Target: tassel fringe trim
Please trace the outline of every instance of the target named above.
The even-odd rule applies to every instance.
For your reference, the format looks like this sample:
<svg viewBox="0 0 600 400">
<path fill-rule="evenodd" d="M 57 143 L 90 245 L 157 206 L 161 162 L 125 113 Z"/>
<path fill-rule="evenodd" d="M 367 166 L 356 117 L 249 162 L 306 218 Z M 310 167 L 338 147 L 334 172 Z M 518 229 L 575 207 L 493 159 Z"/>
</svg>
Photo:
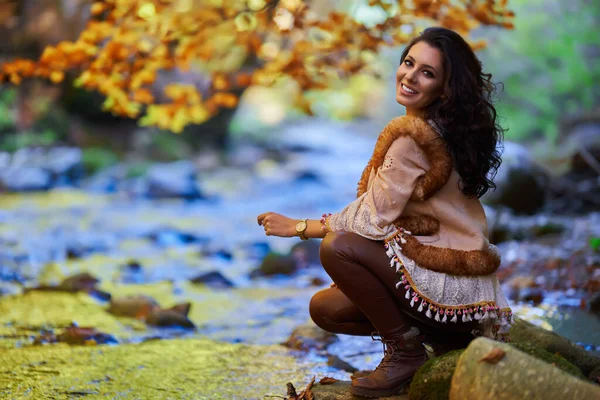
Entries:
<svg viewBox="0 0 600 400">
<path fill-rule="evenodd" d="M 408 272 L 404 269 L 404 265 L 396 255 L 392 246 L 393 243 L 401 249 L 400 245 L 404 240 L 401 234 L 411 234 L 407 231 L 401 231 L 400 234 L 390 239 L 385 243 L 386 253 L 390 259 L 390 267 L 395 268 L 400 277 L 399 282 L 395 285 L 398 290 L 402 285 L 406 291 L 405 299 L 411 299 L 410 305 L 413 307 L 418 303 L 418 312 L 425 311 L 425 315 L 441 323 L 447 323 L 448 321 L 452 323 L 457 323 L 459 317 L 464 323 L 476 320 L 483 324 L 484 321 L 495 320 L 492 329 L 493 333 L 499 340 L 508 341 L 507 331 L 509 326 L 514 322 L 511 308 L 499 308 L 494 301 L 486 301 L 465 305 L 455 306 L 443 305 L 431 300 L 418 291 Z"/>
</svg>

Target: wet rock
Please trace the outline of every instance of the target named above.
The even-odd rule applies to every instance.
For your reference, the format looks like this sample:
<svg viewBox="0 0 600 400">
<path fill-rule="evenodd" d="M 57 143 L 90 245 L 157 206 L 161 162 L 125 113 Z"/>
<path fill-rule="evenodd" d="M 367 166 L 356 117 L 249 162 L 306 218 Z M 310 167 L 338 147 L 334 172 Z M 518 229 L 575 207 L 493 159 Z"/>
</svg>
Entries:
<svg viewBox="0 0 600 400">
<path fill-rule="evenodd" d="M 308 240 L 299 242 L 293 246 L 290 250 L 290 255 L 293 256 L 301 267 L 306 267 L 312 265 L 320 265 L 320 260 L 319 251 L 321 240 L 313 239 Z"/>
<path fill-rule="evenodd" d="M 434 358 L 428 361 L 418 370 L 413 379 L 409 389 L 409 396 L 411 400 L 420 400 L 447 399 L 450 389 L 450 385 L 459 357 L 465 351 L 462 349 L 449 352 L 440 357 Z"/>
<path fill-rule="evenodd" d="M 544 292 L 542 288 L 538 287 L 529 287 L 520 291 L 519 296 L 520 301 L 529 302 L 535 305 L 542 303 L 544 296 Z"/>
<path fill-rule="evenodd" d="M 191 279 L 191 282 L 199 284 L 204 284 L 210 287 L 217 288 L 232 288 L 235 286 L 232 281 L 223 276 L 219 271 L 213 271 L 201 275 Z"/>
<path fill-rule="evenodd" d="M 253 242 L 242 245 L 242 247 L 245 252 L 248 259 L 258 259 L 262 260 L 271 250 L 270 245 L 266 242 Z"/>
<path fill-rule="evenodd" d="M 185 232 L 181 232 L 173 228 L 165 227 L 149 234 L 149 238 L 153 241 L 162 246 L 185 245 L 193 243 L 206 243 L 209 239 Z"/>
<path fill-rule="evenodd" d="M 313 324 L 309 323 L 298 327 L 294 330 L 289 338 L 282 344 L 287 347 L 298 350 L 306 351 L 314 349 L 317 350 L 325 350 L 329 345 L 337 340 L 337 336 L 324 330 Z"/>
<path fill-rule="evenodd" d="M 476 338 L 463 353 L 458 361 L 451 383 L 449 399 L 464 400 L 474 399 L 495 398 L 501 392 L 505 398 L 537 398 L 541 399 L 560 398 L 600 398 L 600 387 L 591 383 L 578 379 L 554 366 L 522 352 L 507 344 L 501 343 L 484 338 Z M 494 363 L 480 361 L 494 349 L 499 349 L 504 352 L 504 357 Z"/>
<path fill-rule="evenodd" d="M 109 293 L 102 291 L 95 286 L 99 283 L 99 280 L 88 273 L 80 273 L 64 279 L 58 286 L 46 285 L 42 285 L 32 288 L 25 289 L 25 292 L 34 291 L 53 291 L 74 293 L 80 291 L 86 292 L 87 293 L 102 300 L 110 300 L 111 296 Z"/>
<path fill-rule="evenodd" d="M 184 314 L 172 309 L 162 310 L 158 309 L 150 312 L 145 319 L 148 324 L 161 327 L 178 326 L 186 328 L 195 328 L 194 323 L 188 319 L 187 314 Z"/>
<path fill-rule="evenodd" d="M 55 147 L 47 150 L 46 157 L 45 168 L 52 174 L 54 183 L 56 186 L 65 185 L 77 185 L 84 175 L 83 158 L 83 154 L 81 148 L 69 147 Z"/>
<path fill-rule="evenodd" d="M 325 384 L 315 383 L 312 389 L 315 399 L 322 400 L 357 400 L 359 397 L 352 395 L 350 389 L 351 381 L 339 381 L 331 384 Z M 378 397 L 379 399 L 386 400 L 407 400 L 410 398 L 405 392 L 391 397 Z"/>
<path fill-rule="evenodd" d="M 34 344 L 59 343 L 66 343 L 72 345 L 108 344 L 114 344 L 118 343 L 114 336 L 101 332 L 92 327 L 82 327 L 72 326 L 67 328 L 61 333 L 57 335 L 51 332 L 44 332 L 34 339 Z"/>
<path fill-rule="evenodd" d="M 250 277 L 254 278 L 262 276 L 287 275 L 291 275 L 297 271 L 299 267 L 296 259 L 292 256 L 288 256 L 273 252 L 271 252 L 265 256 L 259 268 L 250 273 Z"/>
<path fill-rule="evenodd" d="M 518 214 L 532 214 L 539 210 L 544 206 L 546 198 L 546 192 L 545 188 L 549 180 L 547 175 L 534 161 L 526 147 L 512 142 L 504 142 L 503 162 L 494 180 L 497 186 L 496 190 L 487 194 L 482 200 L 488 204 L 493 205 L 500 205 L 508 207 Z"/>
<path fill-rule="evenodd" d="M 111 314 L 118 316 L 124 316 L 142 320 L 151 325 L 162 326 L 179 326 L 187 328 L 193 328 L 196 326 L 188 318 L 191 303 L 187 303 L 179 304 L 167 309 L 162 309 L 154 299 L 148 296 L 142 295 L 135 295 L 133 296 L 128 296 L 112 299 L 108 309 Z"/>
<path fill-rule="evenodd" d="M 123 166 L 117 165 L 102 170 L 82 182 L 82 188 L 88 191 L 103 193 L 113 193 L 117 191 L 119 186 L 119 182 L 123 179 L 125 175 Z"/>
<path fill-rule="evenodd" d="M 194 164 L 190 161 L 178 161 L 176 162 L 153 165 L 146 174 L 147 196 L 151 198 L 183 198 L 191 200 L 203 198 L 197 182 L 196 171 Z"/>
<path fill-rule="evenodd" d="M 600 358 L 595 357 L 579 346 L 560 336 L 555 333 L 536 326 L 519 318 L 515 318 L 515 322 L 511 328 L 510 333 L 510 337 L 512 342 L 532 344 L 551 353 L 557 353 L 571 363 L 579 368 L 584 375 L 592 379 L 591 372 L 600 369 Z"/>
<path fill-rule="evenodd" d="M 4 172 L 2 176 L 2 181 L 3 185 L 7 190 L 15 192 L 21 192 L 44 191 L 49 190 L 52 186 L 52 177 L 50 172 L 38 167 L 24 167 L 22 168 L 9 170 Z"/>
<path fill-rule="evenodd" d="M 347 372 L 353 373 L 357 371 L 357 368 L 356 368 L 347 362 L 343 360 L 339 357 L 335 355 L 332 355 L 328 357 L 328 362 L 326 363 L 330 366 L 339 370 L 343 370 Z"/>
<path fill-rule="evenodd" d="M 589 307 L 590 311 L 594 313 L 599 316 L 600 316 L 600 293 L 597 293 L 591 297 L 588 303 L 589 303 Z"/>
</svg>

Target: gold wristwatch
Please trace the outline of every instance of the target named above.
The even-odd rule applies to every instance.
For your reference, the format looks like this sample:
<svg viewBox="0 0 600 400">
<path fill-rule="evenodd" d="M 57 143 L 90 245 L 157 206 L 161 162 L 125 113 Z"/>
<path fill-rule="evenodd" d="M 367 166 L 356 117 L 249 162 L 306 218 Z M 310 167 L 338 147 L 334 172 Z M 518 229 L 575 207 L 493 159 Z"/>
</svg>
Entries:
<svg viewBox="0 0 600 400">
<path fill-rule="evenodd" d="M 307 228 L 307 220 L 309 219 L 305 219 L 298 221 L 295 227 L 297 233 L 301 240 L 308 240 L 308 238 L 304 236 L 304 233 Z"/>
</svg>

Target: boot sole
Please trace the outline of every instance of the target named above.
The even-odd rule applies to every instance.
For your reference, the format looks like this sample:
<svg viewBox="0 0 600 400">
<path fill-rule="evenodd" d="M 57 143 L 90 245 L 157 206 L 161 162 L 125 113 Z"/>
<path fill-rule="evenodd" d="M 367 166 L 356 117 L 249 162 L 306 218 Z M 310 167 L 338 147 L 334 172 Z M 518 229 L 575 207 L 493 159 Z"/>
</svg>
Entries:
<svg viewBox="0 0 600 400">
<path fill-rule="evenodd" d="M 398 394 L 402 391 L 403 388 L 409 384 L 413 380 L 411 378 L 393 389 L 383 390 L 374 390 L 366 389 L 355 387 L 350 386 L 350 392 L 354 395 L 371 398 L 376 398 L 381 397 L 392 396 Z"/>
</svg>

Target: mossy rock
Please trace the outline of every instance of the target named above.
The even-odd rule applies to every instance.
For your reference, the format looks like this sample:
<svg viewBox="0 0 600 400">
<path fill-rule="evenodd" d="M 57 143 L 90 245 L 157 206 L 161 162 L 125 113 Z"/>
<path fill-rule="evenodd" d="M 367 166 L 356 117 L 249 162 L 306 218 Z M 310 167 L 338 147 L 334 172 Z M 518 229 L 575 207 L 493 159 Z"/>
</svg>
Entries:
<svg viewBox="0 0 600 400">
<path fill-rule="evenodd" d="M 595 357 L 581 347 L 555 333 L 536 326 L 519 318 L 515 318 L 515 322 L 511 328 L 510 333 L 510 338 L 513 343 L 528 343 L 556 355 L 556 353 L 580 369 L 583 374 L 591 379 L 595 378 L 596 371 L 600 371 L 600 358 Z"/>
<path fill-rule="evenodd" d="M 411 400 L 445 400 L 449 398 L 450 386 L 455 369 L 459 359 L 464 349 L 450 352 L 440 357 L 435 358 L 429 361 L 421 367 L 413 379 L 410 389 L 409 395 Z M 510 343 L 511 346 L 525 353 L 549 364 L 553 364 L 558 368 L 580 379 L 586 379 L 580 369 L 561 356 L 552 353 L 531 343 L 519 342 L 514 343 Z"/>
<path fill-rule="evenodd" d="M 580 369 L 558 354 L 554 354 L 535 345 L 530 343 L 520 342 L 516 342 L 514 343 L 510 343 L 512 347 L 522 351 L 538 359 L 554 365 L 558 368 L 580 379 L 586 379 Z"/>
<path fill-rule="evenodd" d="M 448 399 L 453 374 L 459 359 L 465 349 L 461 349 L 452 351 L 439 357 L 434 358 L 425 363 L 416 373 L 410 386 L 409 393 L 410 400 L 444 400 Z"/>
</svg>

